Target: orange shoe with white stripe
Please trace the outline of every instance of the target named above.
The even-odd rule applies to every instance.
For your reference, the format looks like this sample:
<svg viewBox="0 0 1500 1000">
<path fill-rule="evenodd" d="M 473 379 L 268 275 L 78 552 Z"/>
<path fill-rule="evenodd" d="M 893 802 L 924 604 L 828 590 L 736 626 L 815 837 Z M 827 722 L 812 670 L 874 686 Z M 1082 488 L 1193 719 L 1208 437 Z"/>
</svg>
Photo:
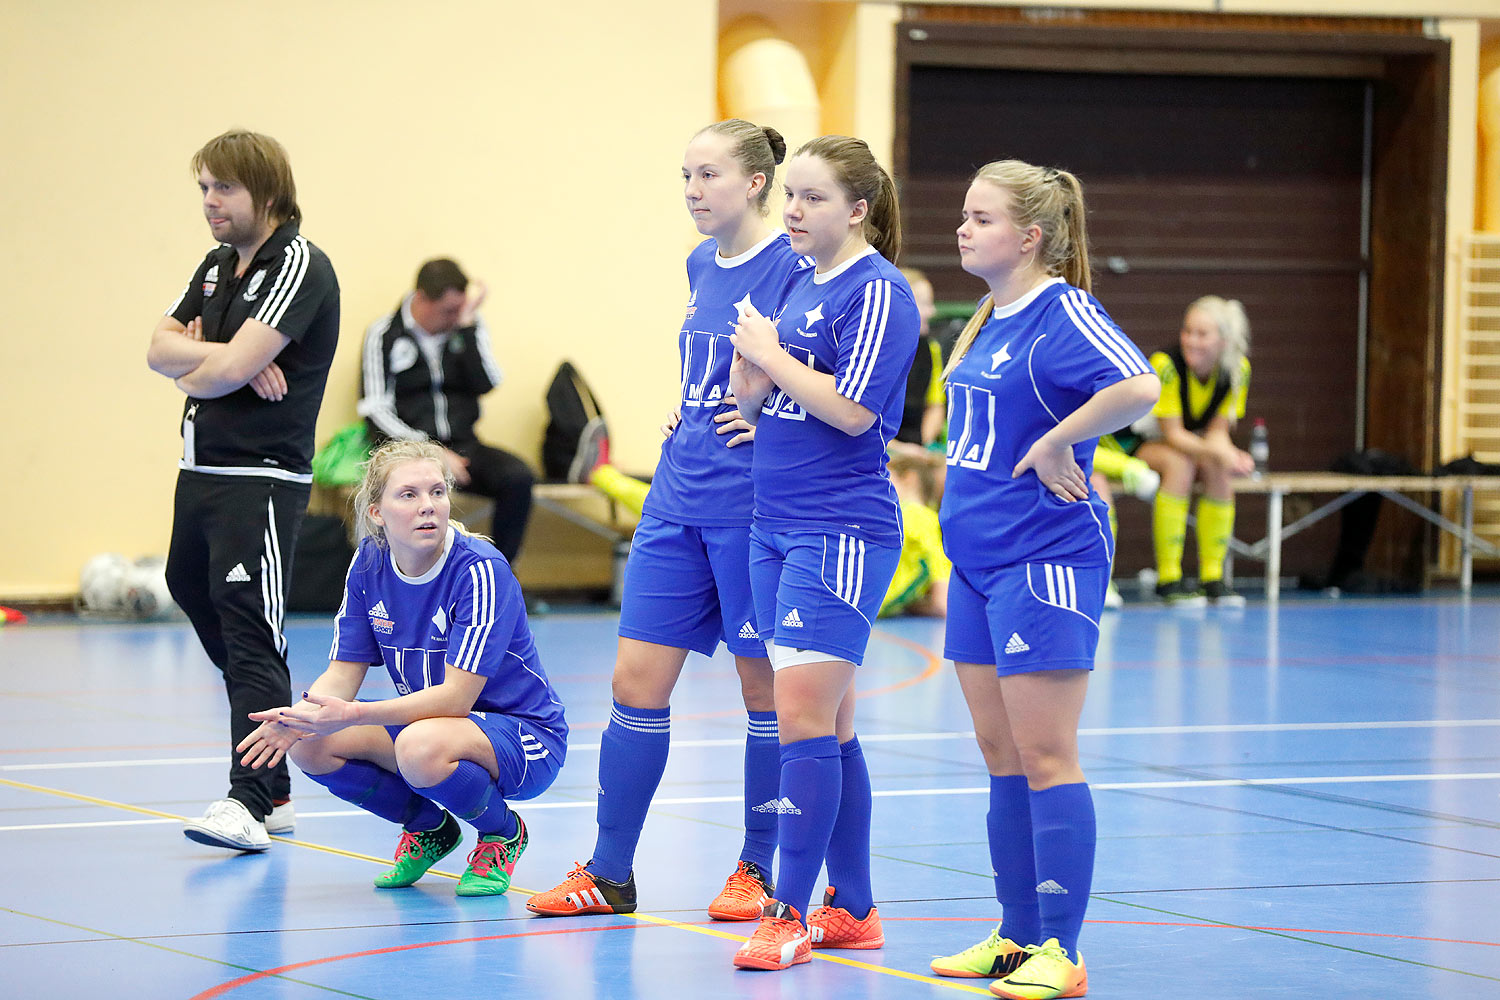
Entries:
<svg viewBox="0 0 1500 1000">
<path fill-rule="evenodd" d="M 733 963 L 736 967 L 753 970 L 780 971 L 793 965 L 810 962 L 811 954 L 809 931 L 801 922 L 800 915 L 793 906 L 771 899 L 764 908 L 761 921 L 754 934 L 735 954 Z"/>
<path fill-rule="evenodd" d="M 765 905 L 774 889 L 755 862 L 740 860 L 735 871 L 729 876 L 723 889 L 708 907 L 708 915 L 715 920 L 728 921 L 745 921 L 761 919 Z"/>
<path fill-rule="evenodd" d="M 880 949 L 885 942 L 881 923 L 877 908 L 872 906 L 866 918 L 856 920 L 848 910 L 834 906 L 835 889 L 831 885 L 826 891 L 823 905 L 811 913 L 808 919 L 808 926 L 812 948 L 853 949 Z"/>
<path fill-rule="evenodd" d="M 613 882 L 587 870 L 586 865 L 578 862 L 565 881 L 551 890 L 533 895 L 525 904 L 530 911 L 545 916 L 564 916 L 597 914 L 630 913 L 635 911 L 637 897 L 633 873 L 623 882 Z"/>
</svg>

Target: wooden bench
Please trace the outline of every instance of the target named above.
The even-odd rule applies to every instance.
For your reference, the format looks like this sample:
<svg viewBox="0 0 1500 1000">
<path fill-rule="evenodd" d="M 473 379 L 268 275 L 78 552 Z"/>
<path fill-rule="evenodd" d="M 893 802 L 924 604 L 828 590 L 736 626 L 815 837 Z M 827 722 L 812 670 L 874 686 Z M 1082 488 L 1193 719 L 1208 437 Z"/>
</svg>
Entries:
<svg viewBox="0 0 1500 1000">
<path fill-rule="evenodd" d="M 607 540 L 612 544 L 627 539 L 633 529 L 631 525 L 624 522 L 617 504 L 602 494 L 595 486 L 585 483 L 538 483 L 532 488 L 533 504 L 546 509 L 574 525 Z M 594 501 L 602 502 L 608 512 L 604 517 L 594 517 L 578 509 L 577 505 Z"/>
<path fill-rule="evenodd" d="M 590 484 L 538 483 L 533 488 L 534 511 L 522 551 L 513 568 L 524 587 L 541 591 L 585 591 L 610 590 L 618 584 L 617 547 L 631 538 L 635 519 Z M 308 513 L 343 517 L 353 539 L 351 517 L 352 487 L 314 486 Z M 493 506 L 490 499 L 458 490 L 452 496 L 452 518 L 487 532 Z M 537 508 L 549 515 L 537 518 Z"/>
<path fill-rule="evenodd" d="M 1473 529 L 1473 496 L 1476 491 L 1500 491 L 1500 476 L 1364 476 L 1327 472 L 1287 472 L 1233 480 L 1235 493 L 1264 493 L 1268 498 L 1266 537 L 1255 544 L 1232 540 L 1232 551 L 1264 561 L 1267 600 L 1278 601 L 1283 541 L 1339 510 L 1362 495 L 1374 492 L 1419 516 L 1460 540 L 1460 589 L 1466 594 L 1471 590 L 1473 555 L 1475 549 L 1490 555 L 1500 555 L 1500 547 L 1476 535 Z M 1283 501 L 1287 494 L 1337 495 L 1290 525 L 1283 525 Z M 1407 494 L 1461 494 L 1461 523 L 1452 522 Z"/>
</svg>

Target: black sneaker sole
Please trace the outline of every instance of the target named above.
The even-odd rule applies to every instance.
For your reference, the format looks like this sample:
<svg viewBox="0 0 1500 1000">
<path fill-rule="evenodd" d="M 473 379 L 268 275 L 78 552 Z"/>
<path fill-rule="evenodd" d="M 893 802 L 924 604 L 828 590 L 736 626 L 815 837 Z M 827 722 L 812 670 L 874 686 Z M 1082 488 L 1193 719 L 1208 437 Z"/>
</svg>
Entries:
<svg viewBox="0 0 1500 1000">
<path fill-rule="evenodd" d="M 251 846 L 245 846 L 218 838 L 199 830 L 185 829 L 184 834 L 188 839 L 201 844 L 218 848 L 249 853 L 259 853 L 269 849 L 270 844 Z"/>
</svg>

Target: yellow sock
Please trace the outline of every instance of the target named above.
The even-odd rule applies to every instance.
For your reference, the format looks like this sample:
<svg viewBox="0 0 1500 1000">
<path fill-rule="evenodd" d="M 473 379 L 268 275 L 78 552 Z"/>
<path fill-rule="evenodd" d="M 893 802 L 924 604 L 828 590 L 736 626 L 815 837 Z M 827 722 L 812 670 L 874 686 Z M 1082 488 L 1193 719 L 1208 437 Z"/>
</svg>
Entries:
<svg viewBox="0 0 1500 1000">
<path fill-rule="evenodd" d="M 1116 448 L 1101 445 L 1096 447 L 1093 459 L 1093 466 L 1095 470 L 1103 474 L 1108 478 L 1118 481 L 1122 479 L 1126 468 L 1133 462 L 1141 462 Z"/>
<path fill-rule="evenodd" d="M 1235 505 L 1233 500 L 1221 501 L 1204 496 L 1200 498 L 1197 510 L 1197 536 L 1200 565 L 1200 581 L 1205 582 L 1222 580 L 1225 560 L 1234 525 Z"/>
<path fill-rule="evenodd" d="M 1114 540 L 1114 553 L 1117 554 L 1119 542 L 1119 534 L 1118 521 L 1115 506 L 1111 503 L 1108 507 L 1108 521 L 1111 531 L 1111 536 Z M 1114 561 L 1112 554 L 1110 569 L 1110 575 L 1112 579 L 1112 573 Z"/>
<path fill-rule="evenodd" d="M 1182 579 L 1182 559 L 1185 546 L 1186 524 L 1189 506 L 1189 498 L 1158 491 L 1153 501 L 1153 540 L 1158 573 L 1158 584 L 1166 584 L 1176 582 Z"/>
<path fill-rule="evenodd" d="M 628 510 L 638 515 L 642 512 L 649 488 L 649 484 L 641 480 L 628 476 L 611 465 L 605 464 L 597 467 L 591 475 L 590 482 L 609 498 L 619 503 Z"/>
</svg>

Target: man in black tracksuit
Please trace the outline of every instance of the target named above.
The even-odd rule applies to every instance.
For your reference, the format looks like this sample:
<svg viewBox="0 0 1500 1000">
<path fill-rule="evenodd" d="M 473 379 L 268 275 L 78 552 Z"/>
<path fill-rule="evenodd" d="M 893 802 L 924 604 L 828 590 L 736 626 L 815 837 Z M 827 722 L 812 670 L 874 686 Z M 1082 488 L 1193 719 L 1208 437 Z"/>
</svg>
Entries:
<svg viewBox="0 0 1500 1000">
<path fill-rule="evenodd" d="M 247 852 L 270 846 L 269 833 L 291 832 L 293 821 L 286 762 L 268 770 L 244 767 L 233 748 L 256 728 L 248 713 L 291 704 L 283 621 L 295 541 L 310 493 L 314 427 L 338 337 L 339 289 L 328 257 L 299 234 L 301 216 L 286 152 L 273 138 L 234 130 L 211 140 L 192 160 L 211 232 L 220 245 L 208 253 L 153 333 L 147 364 L 186 394 L 181 428 L 183 443 L 166 573 L 170 591 L 191 621 L 205 651 L 224 676 L 231 717 L 230 792 L 184 828 L 188 838 L 204 843 Z"/>
<path fill-rule="evenodd" d="M 492 354 L 488 327 L 476 310 L 485 297 L 482 284 L 469 296 L 469 280 L 454 261 L 438 258 L 421 265 L 415 287 L 394 311 L 379 318 L 367 330 L 362 357 L 362 391 L 358 411 L 366 420 L 371 440 L 430 438 L 440 444 L 459 488 L 494 500 L 491 534 L 497 548 L 513 563 L 520 548 L 530 511 L 534 474 L 524 461 L 511 453 L 480 443 L 473 428 L 480 414 L 479 398 L 499 384 L 502 376 Z"/>
</svg>

